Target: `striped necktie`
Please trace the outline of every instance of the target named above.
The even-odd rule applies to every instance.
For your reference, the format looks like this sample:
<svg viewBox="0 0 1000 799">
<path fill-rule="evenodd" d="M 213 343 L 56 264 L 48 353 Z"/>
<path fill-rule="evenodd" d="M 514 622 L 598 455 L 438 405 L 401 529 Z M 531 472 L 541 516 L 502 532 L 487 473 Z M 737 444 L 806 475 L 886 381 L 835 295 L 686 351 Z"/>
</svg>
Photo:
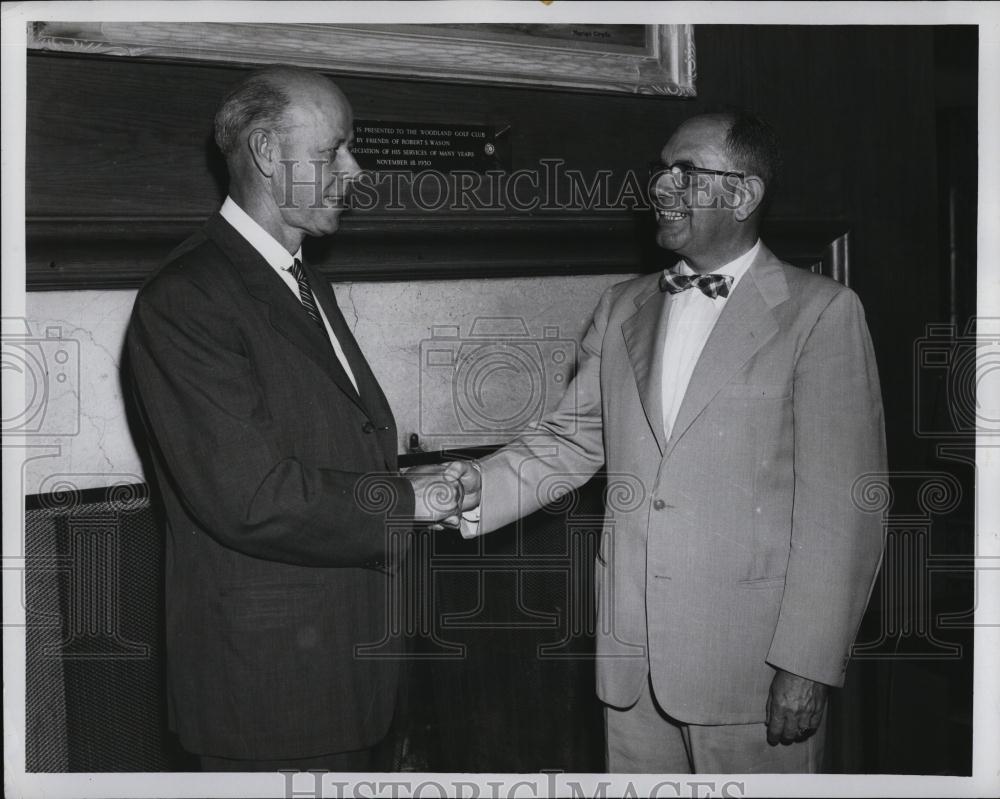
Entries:
<svg viewBox="0 0 1000 799">
<path fill-rule="evenodd" d="M 296 257 L 288 270 L 297 280 L 301 304 L 309 315 L 325 333 L 326 330 L 319 312 L 316 301 L 309 284 L 308 279 L 302 267 L 301 261 Z"/>
<path fill-rule="evenodd" d="M 294 276 L 297 282 L 301 304 L 307 313 L 319 327 L 323 334 L 323 338 L 332 346 L 333 351 L 356 392 L 360 395 L 360 390 L 355 373 L 352 369 L 336 332 L 337 325 L 343 326 L 343 320 L 334 304 L 334 313 L 331 318 L 331 330 L 327 330 L 300 260 L 296 258 L 287 271 Z M 340 334 L 349 339 L 350 331 L 345 331 Z"/>
</svg>

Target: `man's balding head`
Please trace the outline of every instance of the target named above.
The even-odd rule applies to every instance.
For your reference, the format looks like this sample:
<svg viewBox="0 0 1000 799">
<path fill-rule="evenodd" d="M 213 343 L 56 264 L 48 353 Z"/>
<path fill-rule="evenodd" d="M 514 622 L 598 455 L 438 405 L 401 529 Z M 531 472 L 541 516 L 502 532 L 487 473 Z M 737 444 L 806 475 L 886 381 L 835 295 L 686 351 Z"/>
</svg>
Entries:
<svg viewBox="0 0 1000 799">
<path fill-rule="evenodd" d="M 262 127 L 281 132 L 286 128 L 288 108 L 294 103 L 310 103 L 325 95 L 333 94 L 346 102 L 340 90 L 326 77 L 302 68 L 287 66 L 274 66 L 252 72 L 235 85 L 222 100 L 214 119 L 214 136 L 216 144 L 228 161 L 240 151 L 248 133 L 255 128 Z"/>
<path fill-rule="evenodd" d="M 236 84 L 223 100 L 215 118 L 215 139 L 226 160 L 230 175 L 229 196 L 290 252 L 295 252 L 304 235 L 319 236 L 333 233 L 338 227 L 340 214 L 346 209 L 349 190 L 361 171 L 351 152 L 353 144 L 353 114 L 349 101 L 331 80 L 320 74 L 296 67 L 276 66 L 250 73 Z"/>
</svg>

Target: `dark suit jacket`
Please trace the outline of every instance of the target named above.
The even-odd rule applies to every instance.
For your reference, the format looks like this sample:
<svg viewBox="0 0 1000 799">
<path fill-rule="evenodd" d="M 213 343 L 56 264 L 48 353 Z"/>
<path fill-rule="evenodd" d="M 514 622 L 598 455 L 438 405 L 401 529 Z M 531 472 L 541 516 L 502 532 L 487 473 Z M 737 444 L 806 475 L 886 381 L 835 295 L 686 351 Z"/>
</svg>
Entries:
<svg viewBox="0 0 1000 799">
<path fill-rule="evenodd" d="M 360 387 L 359 398 L 325 337 L 268 263 L 218 214 L 178 249 L 138 294 L 128 330 L 126 382 L 132 389 L 149 442 L 166 516 L 166 641 L 170 719 L 184 747 L 201 755 L 255 759 L 303 757 L 366 747 L 385 735 L 394 707 L 398 670 L 395 662 L 358 657 L 355 648 L 384 639 L 391 569 L 384 569 L 390 518 L 413 516 L 413 490 L 396 472 L 396 428 L 390 408 L 322 277 L 305 267 L 314 291 L 336 332 Z"/>
</svg>

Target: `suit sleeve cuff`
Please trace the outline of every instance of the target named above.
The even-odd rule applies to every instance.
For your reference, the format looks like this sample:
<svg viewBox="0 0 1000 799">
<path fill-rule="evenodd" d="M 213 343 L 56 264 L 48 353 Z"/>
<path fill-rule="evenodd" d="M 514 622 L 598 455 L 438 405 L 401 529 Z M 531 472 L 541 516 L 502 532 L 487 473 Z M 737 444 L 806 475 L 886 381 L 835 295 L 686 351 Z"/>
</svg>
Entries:
<svg viewBox="0 0 1000 799">
<path fill-rule="evenodd" d="M 470 511 L 462 514 L 459 529 L 461 534 L 464 539 L 474 539 L 480 535 L 480 527 L 479 510 L 477 507 L 474 511 Z"/>
<path fill-rule="evenodd" d="M 480 535 L 480 525 L 482 502 L 482 498 L 479 505 L 467 511 L 463 512 L 460 523 L 459 529 L 461 534 L 464 539 L 474 539 Z M 473 462 L 472 464 L 479 474 L 482 481 L 482 470 L 477 462 Z M 483 496 L 481 483 L 481 488 L 480 497 Z"/>
</svg>

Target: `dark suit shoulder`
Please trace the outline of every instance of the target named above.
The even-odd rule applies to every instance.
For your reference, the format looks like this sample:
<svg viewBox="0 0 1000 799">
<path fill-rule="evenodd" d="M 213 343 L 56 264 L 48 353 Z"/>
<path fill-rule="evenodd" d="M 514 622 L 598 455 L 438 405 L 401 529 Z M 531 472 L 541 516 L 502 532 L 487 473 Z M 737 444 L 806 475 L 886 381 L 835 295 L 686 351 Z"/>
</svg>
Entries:
<svg viewBox="0 0 1000 799">
<path fill-rule="evenodd" d="M 165 342 L 177 337 L 186 340 L 194 339 L 235 352 L 243 352 L 244 346 L 240 330 L 242 311 L 239 301 L 239 281 L 230 262 L 218 245 L 209 238 L 195 234 L 174 251 L 165 263 L 147 280 L 136 296 L 128 328 L 129 340 L 134 344 L 141 340 L 145 347 L 155 346 L 156 341 Z"/>
<path fill-rule="evenodd" d="M 164 292 L 173 293 L 191 291 L 211 297 L 232 293 L 234 276 L 230 260 L 216 242 L 206 235 L 205 229 L 201 229 L 194 233 L 171 252 L 154 274 L 150 276 L 140 290 L 139 297 L 147 300 L 161 297 Z"/>
</svg>

